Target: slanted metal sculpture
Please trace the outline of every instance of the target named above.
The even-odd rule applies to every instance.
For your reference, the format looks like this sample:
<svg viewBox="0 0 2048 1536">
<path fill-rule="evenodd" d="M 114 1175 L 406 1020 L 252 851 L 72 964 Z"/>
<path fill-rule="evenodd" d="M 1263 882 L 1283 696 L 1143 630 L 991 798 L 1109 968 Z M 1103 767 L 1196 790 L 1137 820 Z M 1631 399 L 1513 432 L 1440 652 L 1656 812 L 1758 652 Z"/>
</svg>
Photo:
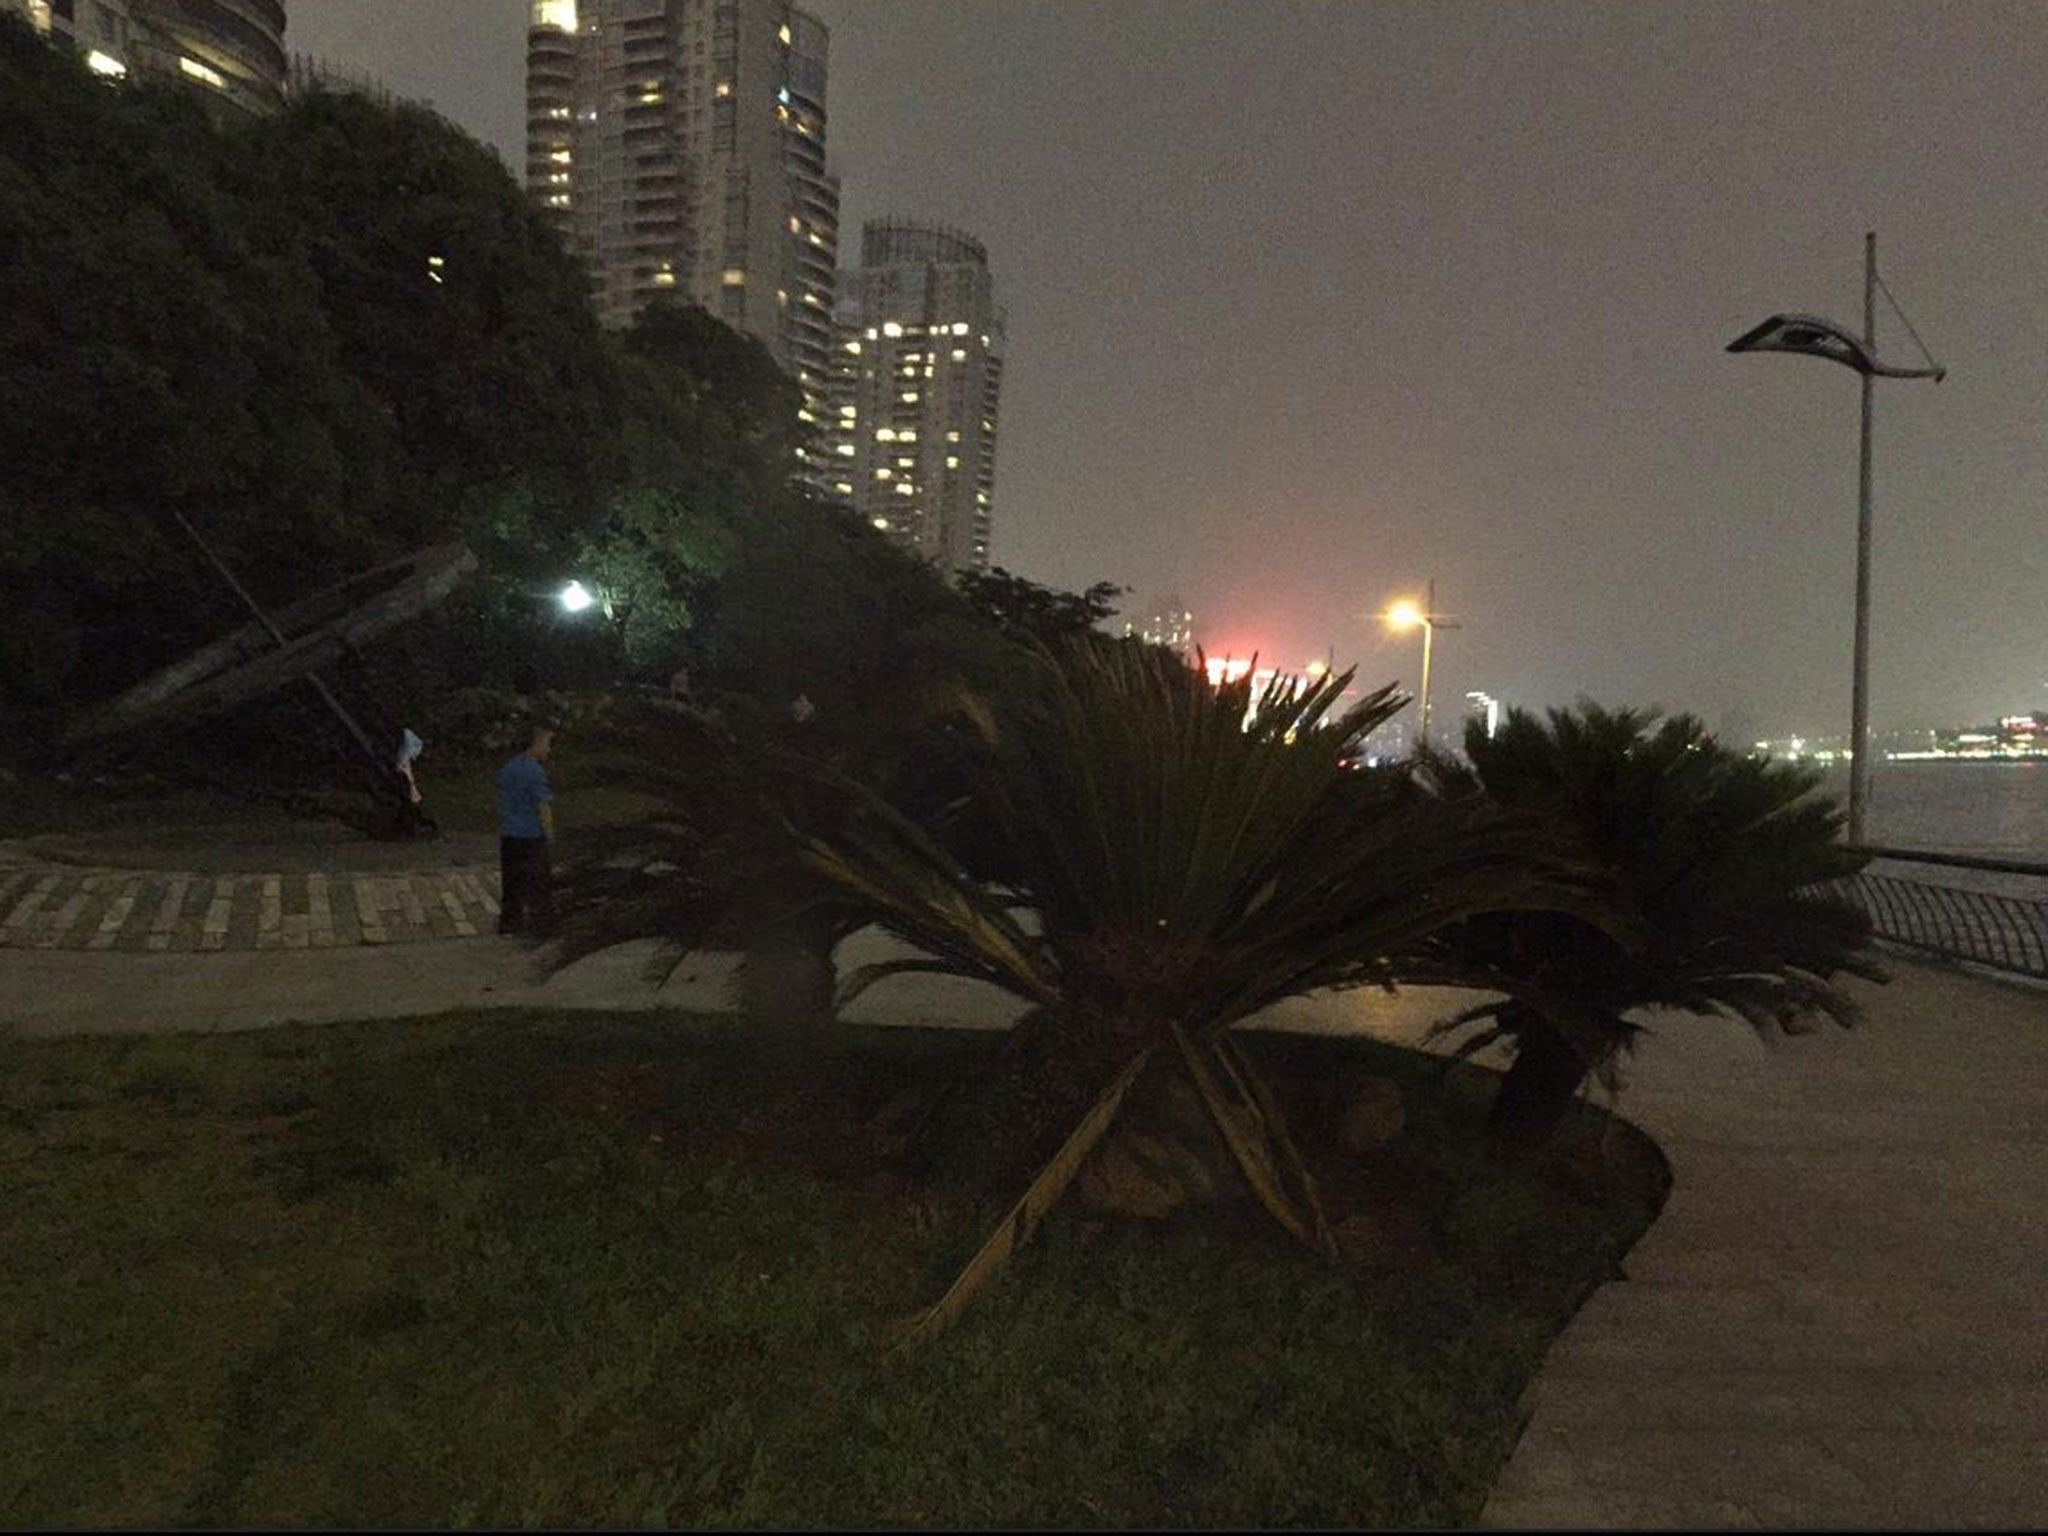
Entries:
<svg viewBox="0 0 2048 1536">
<path fill-rule="evenodd" d="M 253 616 L 250 622 L 155 673 L 74 722 L 60 740 L 60 750 L 75 757 L 113 751 L 145 732 L 174 732 L 304 680 L 361 755 L 377 803 L 364 828 L 385 835 L 416 835 L 437 830 L 421 811 L 396 759 L 398 736 L 379 744 L 320 674 L 379 635 L 438 606 L 477 566 L 475 554 L 459 543 L 437 545 L 343 581 L 270 614 L 263 609 L 188 521 L 179 515 L 178 522 Z"/>
</svg>

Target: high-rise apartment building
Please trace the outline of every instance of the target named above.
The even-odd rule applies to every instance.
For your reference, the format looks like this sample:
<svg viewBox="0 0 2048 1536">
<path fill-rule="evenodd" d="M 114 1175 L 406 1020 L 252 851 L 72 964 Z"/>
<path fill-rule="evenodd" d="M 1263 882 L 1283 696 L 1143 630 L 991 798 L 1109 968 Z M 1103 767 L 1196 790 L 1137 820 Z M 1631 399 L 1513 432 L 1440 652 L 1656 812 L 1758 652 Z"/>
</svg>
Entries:
<svg viewBox="0 0 2048 1536">
<path fill-rule="evenodd" d="M 952 229 L 906 220 L 879 220 L 864 225 L 860 267 L 840 273 L 838 364 L 832 393 L 828 493 L 905 547 L 951 571 L 988 569 L 992 521 L 999 394 L 1005 340 L 1003 313 L 996 305 L 986 251 L 979 241 Z"/>
<path fill-rule="evenodd" d="M 26 15 L 37 31 L 69 40 L 79 48 L 91 68 L 102 75 L 184 80 L 241 109 L 254 113 L 274 112 L 282 103 L 286 85 L 285 10 L 279 0 L 0 0 L 0 5 Z"/>
<path fill-rule="evenodd" d="M 761 341 L 804 389 L 807 416 L 820 426 L 831 363 L 839 188 L 825 161 L 828 29 L 786 0 L 534 0 L 528 50 L 528 188 L 593 277 L 600 317 L 624 325 L 650 301 L 669 294 L 687 300 Z"/>
</svg>

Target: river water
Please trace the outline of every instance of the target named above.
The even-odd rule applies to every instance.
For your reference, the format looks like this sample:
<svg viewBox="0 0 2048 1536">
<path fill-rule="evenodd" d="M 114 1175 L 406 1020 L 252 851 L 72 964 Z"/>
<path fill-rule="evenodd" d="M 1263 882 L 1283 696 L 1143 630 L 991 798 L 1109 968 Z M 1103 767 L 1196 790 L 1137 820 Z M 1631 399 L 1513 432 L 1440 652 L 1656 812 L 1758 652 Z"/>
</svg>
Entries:
<svg viewBox="0 0 2048 1536">
<path fill-rule="evenodd" d="M 1865 841 L 1882 846 L 2048 863 L 2048 761 L 1991 762 L 1941 761 L 1880 762 L 1872 764 L 1870 797 L 1866 812 Z M 1845 767 L 1832 771 L 1824 787 L 1846 806 L 1849 774 Z"/>
</svg>

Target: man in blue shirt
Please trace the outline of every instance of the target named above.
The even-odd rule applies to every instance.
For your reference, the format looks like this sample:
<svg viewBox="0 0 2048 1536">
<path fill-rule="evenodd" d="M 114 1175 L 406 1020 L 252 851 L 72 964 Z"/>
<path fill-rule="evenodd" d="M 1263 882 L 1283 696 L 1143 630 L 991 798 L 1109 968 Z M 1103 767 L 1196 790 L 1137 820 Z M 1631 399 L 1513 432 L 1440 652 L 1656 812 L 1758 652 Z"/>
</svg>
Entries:
<svg viewBox="0 0 2048 1536">
<path fill-rule="evenodd" d="M 526 750 L 506 762 L 497 778 L 501 833 L 501 904 L 499 933 L 545 935 L 553 928 L 550 847 L 554 832 L 552 802 L 554 795 L 544 765 L 551 751 L 552 731 L 545 726 L 534 726 Z"/>
</svg>

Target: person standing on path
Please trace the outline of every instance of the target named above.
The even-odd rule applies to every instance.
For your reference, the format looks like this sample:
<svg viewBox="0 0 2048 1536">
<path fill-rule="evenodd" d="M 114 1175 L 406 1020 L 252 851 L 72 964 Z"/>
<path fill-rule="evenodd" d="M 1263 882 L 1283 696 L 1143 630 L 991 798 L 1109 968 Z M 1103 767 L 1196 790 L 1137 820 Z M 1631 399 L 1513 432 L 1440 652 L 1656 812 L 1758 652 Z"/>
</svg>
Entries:
<svg viewBox="0 0 2048 1536">
<path fill-rule="evenodd" d="M 501 934 L 546 935 L 553 927 L 550 847 L 554 832 L 552 801 L 555 796 L 544 767 L 551 750 L 553 731 L 537 724 L 532 730 L 526 750 L 506 762 L 497 779 L 501 834 L 501 906 L 498 930 Z"/>
</svg>

